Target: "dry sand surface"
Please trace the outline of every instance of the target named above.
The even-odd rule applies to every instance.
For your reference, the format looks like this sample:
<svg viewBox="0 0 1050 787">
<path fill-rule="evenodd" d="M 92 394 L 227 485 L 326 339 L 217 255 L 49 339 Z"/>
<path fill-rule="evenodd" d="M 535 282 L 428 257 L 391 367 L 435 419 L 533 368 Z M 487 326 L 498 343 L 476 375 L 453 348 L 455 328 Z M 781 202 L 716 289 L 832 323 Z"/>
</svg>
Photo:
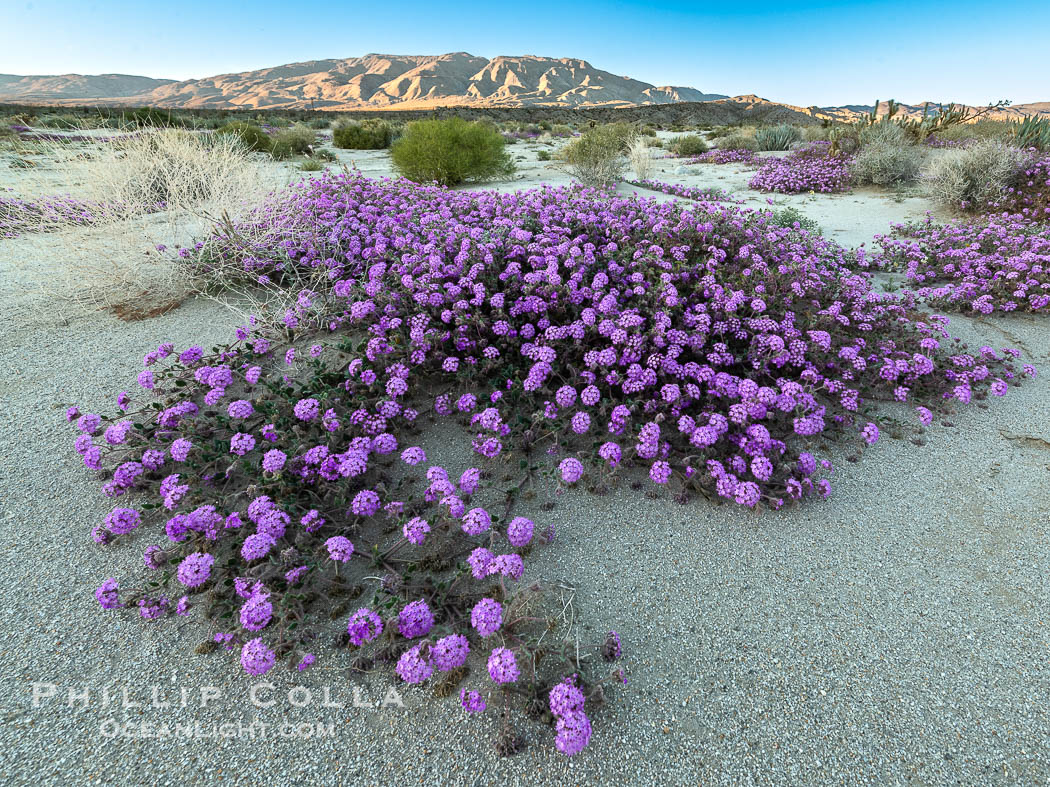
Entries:
<svg viewBox="0 0 1050 787">
<path fill-rule="evenodd" d="M 558 527 L 558 539 L 529 562 L 532 575 L 573 584 L 573 605 L 586 637 L 616 628 L 623 639 L 629 683 L 610 692 L 612 702 L 595 714 L 592 745 L 571 761 L 554 752 L 552 731 L 521 718 L 516 724 L 531 745 L 517 757 L 500 760 L 493 751 L 495 719 L 467 720 L 455 700 L 435 700 L 426 690 L 403 689 L 404 706 L 354 708 L 343 657 L 321 650 L 317 668 L 299 675 L 275 670 L 257 698 L 277 703 L 257 708 L 248 697 L 252 684 L 230 654 L 192 655 L 206 630 L 194 619 L 153 626 L 100 610 L 91 593 L 102 578 L 138 574 L 144 542 L 102 551 L 90 542 L 89 531 L 109 509 L 76 457 L 61 413 L 68 404 L 109 410 L 114 393 L 131 385 L 144 353 L 162 340 L 205 344 L 228 338 L 237 319 L 213 303 L 197 300 L 157 319 L 125 324 L 103 311 L 61 315 L 33 285 L 61 253 L 59 235 L 0 241 L 0 295 L 6 326 L 0 337 L 0 521 L 3 527 L 0 669 L 0 780 L 5 784 L 597 784 L 623 783 L 818 784 L 1045 784 L 1050 756 L 1050 520 L 1050 399 L 1042 376 L 989 406 L 961 407 L 926 430 L 922 447 L 887 435 L 856 464 L 838 460 L 832 499 L 761 517 L 736 507 L 646 498 L 623 485 L 605 498 L 569 491 L 547 512 L 532 500 L 521 513 Z M 843 243 L 855 245 L 928 208 L 922 199 L 862 194 L 786 197 Z M 953 318 L 952 326 L 968 343 L 1018 347 L 1045 374 L 1050 358 L 1050 331 L 1037 317 Z M 730 188 L 757 205 L 766 198 L 745 193 L 746 170 L 712 166 L 675 176 L 669 159 L 657 179 Z M 201 735 L 181 740 L 105 735 L 126 720 L 139 733 L 178 723 L 200 726 Z M 498 188 L 564 181 L 521 143 L 510 150 L 531 158 L 521 180 Z M 430 452 L 457 467 L 470 460 L 456 435 L 436 435 Z M 341 155 L 371 176 L 389 173 L 383 154 Z M 393 680 L 384 674 L 357 683 L 365 702 L 378 703 Z M 257 721 L 255 737 L 209 737 L 210 732 Z M 55 684 L 55 695 L 33 706 L 33 682 Z M 289 703 L 288 691 L 298 684 L 313 692 L 302 708 Z M 332 733 L 307 737 L 299 725 L 332 725 Z M 222 696 L 199 708 L 203 686 L 217 687 Z M 152 707 L 153 688 L 172 708 Z M 68 706 L 68 690 L 91 695 Z M 345 709 L 324 706 L 324 689 Z M 144 707 L 122 708 L 121 692 Z M 103 687 L 119 700 L 105 705 Z"/>
</svg>

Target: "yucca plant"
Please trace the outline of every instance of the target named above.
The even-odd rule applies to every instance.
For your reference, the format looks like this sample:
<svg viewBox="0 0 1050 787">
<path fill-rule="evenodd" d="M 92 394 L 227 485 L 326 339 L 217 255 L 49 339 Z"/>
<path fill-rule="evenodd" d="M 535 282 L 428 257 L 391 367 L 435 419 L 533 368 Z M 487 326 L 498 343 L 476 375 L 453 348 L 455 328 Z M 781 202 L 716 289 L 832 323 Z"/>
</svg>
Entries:
<svg viewBox="0 0 1050 787">
<path fill-rule="evenodd" d="M 1044 117 L 1026 116 L 1023 120 L 1015 124 L 1012 129 L 1012 137 L 1017 147 L 1026 148 L 1034 147 L 1041 151 L 1050 151 L 1050 118 Z"/>
<path fill-rule="evenodd" d="M 755 134 L 755 140 L 761 150 L 768 151 L 782 151 L 789 150 L 792 145 L 800 141 L 802 137 L 800 129 L 792 125 L 782 124 L 778 126 L 758 129 Z"/>
</svg>

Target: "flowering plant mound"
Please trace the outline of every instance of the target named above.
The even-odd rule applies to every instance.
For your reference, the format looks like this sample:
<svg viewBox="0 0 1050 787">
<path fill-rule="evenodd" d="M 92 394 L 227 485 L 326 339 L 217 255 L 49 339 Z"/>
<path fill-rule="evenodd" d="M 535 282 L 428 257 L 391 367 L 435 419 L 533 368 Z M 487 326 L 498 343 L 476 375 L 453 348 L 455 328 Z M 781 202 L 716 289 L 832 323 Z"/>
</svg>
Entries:
<svg viewBox="0 0 1050 787">
<path fill-rule="evenodd" d="M 915 294 L 935 306 L 985 314 L 995 311 L 1045 311 L 1050 304 L 1050 233 L 1045 222 L 1050 208 L 1050 162 L 1050 158 L 1032 164 L 1026 173 L 1027 180 L 996 203 L 996 207 L 1009 207 L 1011 211 L 936 225 L 929 216 L 925 221 L 907 225 L 895 225 L 891 234 L 875 237 L 882 250 L 869 261 L 881 267 L 904 271 L 909 279 L 919 286 Z"/>
<path fill-rule="evenodd" d="M 732 202 L 740 204 L 744 202 L 735 198 L 726 190 L 716 187 L 693 188 L 680 184 L 675 184 L 647 179 L 643 180 L 627 181 L 627 183 L 641 188 L 670 194 L 692 200 L 704 202 Z"/>
<path fill-rule="evenodd" d="M 767 192 L 798 193 L 808 191 L 827 193 L 848 191 L 851 177 L 849 169 L 851 159 L 846 156 L 830 155 L 830 143 L 818 141 L 811 143 L 782 157 L 766 158 L 758 171 L 749 182 L 750 187 Z"/>
<path fill-rule="evenodd" d="M 688 162 L 691 164 L 708 163 L 717 164 L 723 164 L 740 162 L 745 163 L 753 163 L 756 158 L 756 152 L 749 149 L 723 149 L 719 148 L 694 157 Z"/>
<path fill-rule="evenodd" d="M 96 221 L 99 210 L 98 206 L 69 196 L 54 196 L 28 200 L 15 197 L 0 196 L 0 238 L 12 238 L 28 231 L 48 231 L 71 225 L 86 225 Z"/>
<path fill-rule="evenodd" d="M 338 620 L 356 668 L 391 662 L 402 680 L 452 692 L 472 658 L 487 680 L 460 693 L 466 711 L 482 711 L 494 694 L 556 724 L 556 746 L 568 755 L 580 750 L 592 733 L 585 709 L 596 703 L 600 686 L 592 663 L 621 655 L 616 634 L 590 653 L 549 636 L 542 583 L 521 584 L 531 547 L 553 533 L 512 511 L 518 492 L 533 482 L 541 447 L 557 455 L 558 484 L 612 483 L 619 468 L 639 467 L 657 487 L 697 491 L 751 508 L 830 493 L 831 463 L 813 453 L 821 434 L 874 443 L 880 432 L 868 414 L 876 400 L 910 401 L 926 424 L 937 401 L 1003 393 L 1014 373 L 1010 351 L 968 351 L 948 340 L 944 318 L 916 313 L 910 301 L 874 292 L 867 277 L 849 270 L 844 251 L 822 238 L 774 225 L 767 216 L 704 203 L 687 206 L 581 189 L 547 188 L 508 194 L 458 192 L 407 183 L 328 174 L 290 189 L 256 212 L 238 236 L 255 239 L 247 245 L 216 237 L 185 262 L 201 274 L 220 269 L 279 283 L 303 280 L 291 272 L 308 270 L 325 289 L 301 292 L 279 320 L 242 327 L 235 342 L 211 352 L 165 344 L 146 355 L 137 383 L 148 395 L 143 406 L 121 392 L 116 416 L 67 413 L 79 432 L 74 445 L 116 507 L 93 533 L 99 543 L 146 538 L 147 580 L 127 590 L 110 578 L 95 593 L 104 608 L 138 607 L 144 619 L 201 612 L 250 675 L 264 674 L 282 659 L 303 668 L 326 615 Z M 462 423 L 479 466 L 456 476 L 428 459 L 415 437 L 430 418 Z M 483 478 L 490 466 L 508 487 Z"/>
</svg>

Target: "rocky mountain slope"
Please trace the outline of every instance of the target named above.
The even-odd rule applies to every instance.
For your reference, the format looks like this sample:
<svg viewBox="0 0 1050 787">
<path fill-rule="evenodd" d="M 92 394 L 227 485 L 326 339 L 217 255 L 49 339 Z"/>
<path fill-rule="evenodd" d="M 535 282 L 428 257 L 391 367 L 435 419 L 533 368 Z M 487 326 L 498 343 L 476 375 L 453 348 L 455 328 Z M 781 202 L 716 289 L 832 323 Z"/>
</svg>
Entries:
<svg viewBox="0 0 1050 787">
<path fill-rule="evenodd" d="M 187 81 L 145 80 L 137 91 L 124 83 L 108 86 L 103 77 L 0 77 L 0 101 L 43 101 L 66 104 L 90 102 L 193 108 L 295 109 L 305 108 L 335 110 L 399 108 L 408 109 L 441 106 L 632 106 L 725 98 L 719 94 L 707 94 L 690 87 L 657 86 L 598 69 L 582 59 L 528 56 L 485 58 L 459 52 L 436 56 L 403 56 L 371 54 L 356 58 L 312 61 Z"/>
</svg>

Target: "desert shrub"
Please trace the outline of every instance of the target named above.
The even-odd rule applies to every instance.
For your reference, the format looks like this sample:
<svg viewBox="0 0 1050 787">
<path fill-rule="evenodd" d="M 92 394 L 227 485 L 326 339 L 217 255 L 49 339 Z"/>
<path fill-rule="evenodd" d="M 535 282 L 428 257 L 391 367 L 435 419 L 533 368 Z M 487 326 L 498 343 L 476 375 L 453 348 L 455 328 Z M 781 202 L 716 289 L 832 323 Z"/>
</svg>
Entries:
<svg viewBox="0 0 1050 787">
<path fill-rule="evenodd" d="M 796 208 L 791 206 L 787 206 L 768 212 L 768 222 L 780 227 L 801 229 L 813 234 L 820 234 L 821 228 L 817 221 L 808 217 Z"/>
<path fill-rule="evenodd" d="M 830 129 L 822 126 L 807 126 L 802 129 L 802 140 L 806 142 L 820 141 L 829 139 Z"/>
<path fill-rule="evenodd" d="M 390 123 L 383 120 L 368 119 L 364 121 L 350 121 L 342 122 L 333 129 L 333 145 L 338 148 L 360 150 L 376 150 L 389 148 L 396 138 L 395 127 Z"/>
<path fill-rule="evenodd" d="M 642 181 L 647 180 L 651 174 L 653 166 L 653 155 L 649 146 L 647 145 L 644 137 L 637 137 L 631 145 L 628 151 L 628 161 L 637 181 Z"/>
<path fill-rule="evenodd" d="M 750 135 L 739 133 L 719 137 L 717 143 L 719 150 L 743 150 L 758 151 L 760 148 L 754 137 Z"/>
<path fill-rule="evenodd" d="M 1012 124 L 1008 121 L 991 120 L 982 118 L 974 122 L 957 124 L 946 128 L 934 135 L 944 141 L 958 141 L 984 139 L 994 139 L 1005 140 L 1009 138 Z"/>
<path fill-rule="evenodd" d="M 537 159 L 540 161 L 550 161 L 552 158 L 551 151 L 543 149 L 537 152 Z"/>
<path fill-rule="evenodd" d="M 141 127 L 147 127 L 160 128 L 181 125 L 170 110 L 163 110 L 151 107 L 141 107 L 133 110 L 123 115 L 121 120 L 125 124 L 129 124 Z"/>
<path fill-rule="evenodd" d="M 260 126 L 244 121 L 232 121 L 219 128 L 215 133 L 219 135 L 227 135 L 237 139 L 249 151 L 271 153 L 273 148 L 273 140 Z"/>
<path fill-rule="evenodd" d="M 295 155 L 302 155 L 310 152 L 316 138 L 315 132 L 307 126 L 302 124 L 296 124 L 288 128 L 278 131 L 272 138 L 271 154 L 276 159 L 283 159 Z"/>
<path fill-rule="evenodd" d="M 635 137 L 634 128 L 625 123 L 599 125 L 590 129 L 580 137 L 565 145 L 559 152 L 559 157 L 568 172 L 586 186 L 595 187 L 610 185 L 621 179 L 627 167 L 626 155 Z"/>
<path fill-rule="evenodd" d="M 573 133 L 572 129 L 568 125 L 560 124 L 555 124 L 550 129 L 550 134 L 555 137 L 571 137 Z"/>
<path fill-rule="evenodd" d="M 765 127 L 757 129 L 755 133 L 755 141 L 759 150 L 768 151 L 787 151 L 796 143 L 801 141 L 802 135 L 798 127 L 786 124 L 782 124 L 774 127 Z"/>
<path fill-rule="evenodd" d="M 708 151 L 709 147 L 705 141 L 701 136 L 694 134 L 690 134 L 675 138 L 668 143 L 668 148 L 675 156 L 688 157 L 697 156 Z"/>
<path fill-rule="evenodd" d="M 81 123 L 81 118 L 72 114 L 48 114 L 40 117 L 37 121 L 35 125 L 42 128 L 63 129 L 71 129 L 84 127 Z"/>
<path fill-rule="evenodd" d="M 324 170 L 324 163 L 315 159 L 308 159 L 299 164 L 299 170 L 307 172 L 314 172 Z"/>
<path fill-rule="evenodd" d="M 307 122 L 307 126 L 315 130 L 328 130 L 331 126 L 331 121 L 325 118 L 312 118 Z"/>
<path fill-rule="evenodd" d="M 910 183 L 917 179 L 920 173 L 923 161 L 923 154 L 921 149 L 910 141 L 896 124 L 886 124 L 865 129 L 861 134 L 863 146 L 854 158 L 850 167 L 854 184 L 861 185 L 887 186 Z"/>
<path fill-rule="evenodd" d="M 833 155 L 845 155 L 849 156 L 853 155 L 860 149 L 861 143 L 859 129 L 858 125 L 852 124 L 833 127 L 828 136 L 831 145 L 830 149 Z"/>
<path fill-rule="evenodd" d="M 858 140 L 861 147 L 871 144 L 888 144 L 903 145 L 911 142 L 903 127 L 897 123 L 887 122 L 858 127 Z"/>
<path fill-rule="evenodd" d="M 316 148 L 310 153 L 310 157 L 325 162 L 332 162 L 337 161 L 337 157 L 335 153 L 325 148 Z"/>
<path fill-rule="evenodd" d="M 965 149 L 946 151 L 932 161 L 924 174 L 924 182 L 930 197 L 943 206 L 966 210 L 982 210 L 999 199 L 1011 188 L 1018 184 L 1031 157 L 1022 150 L 999 141 L 990 140 L 979 142 Z"/>
<path fill-rule="evenodd" d="M 391 149 L 391 158 L 394 166 L 401 175 L 415 182 L 436 182 L 449 186 L 469 181 L 477 182 L 511 175 L 516 168 L 505 149 L 505 141 L 501 135 L 490 128 L 455 117 L 447 119 L 422 120 L 409 124 L 401 138 L 396 141 Z"/>
</svg>

